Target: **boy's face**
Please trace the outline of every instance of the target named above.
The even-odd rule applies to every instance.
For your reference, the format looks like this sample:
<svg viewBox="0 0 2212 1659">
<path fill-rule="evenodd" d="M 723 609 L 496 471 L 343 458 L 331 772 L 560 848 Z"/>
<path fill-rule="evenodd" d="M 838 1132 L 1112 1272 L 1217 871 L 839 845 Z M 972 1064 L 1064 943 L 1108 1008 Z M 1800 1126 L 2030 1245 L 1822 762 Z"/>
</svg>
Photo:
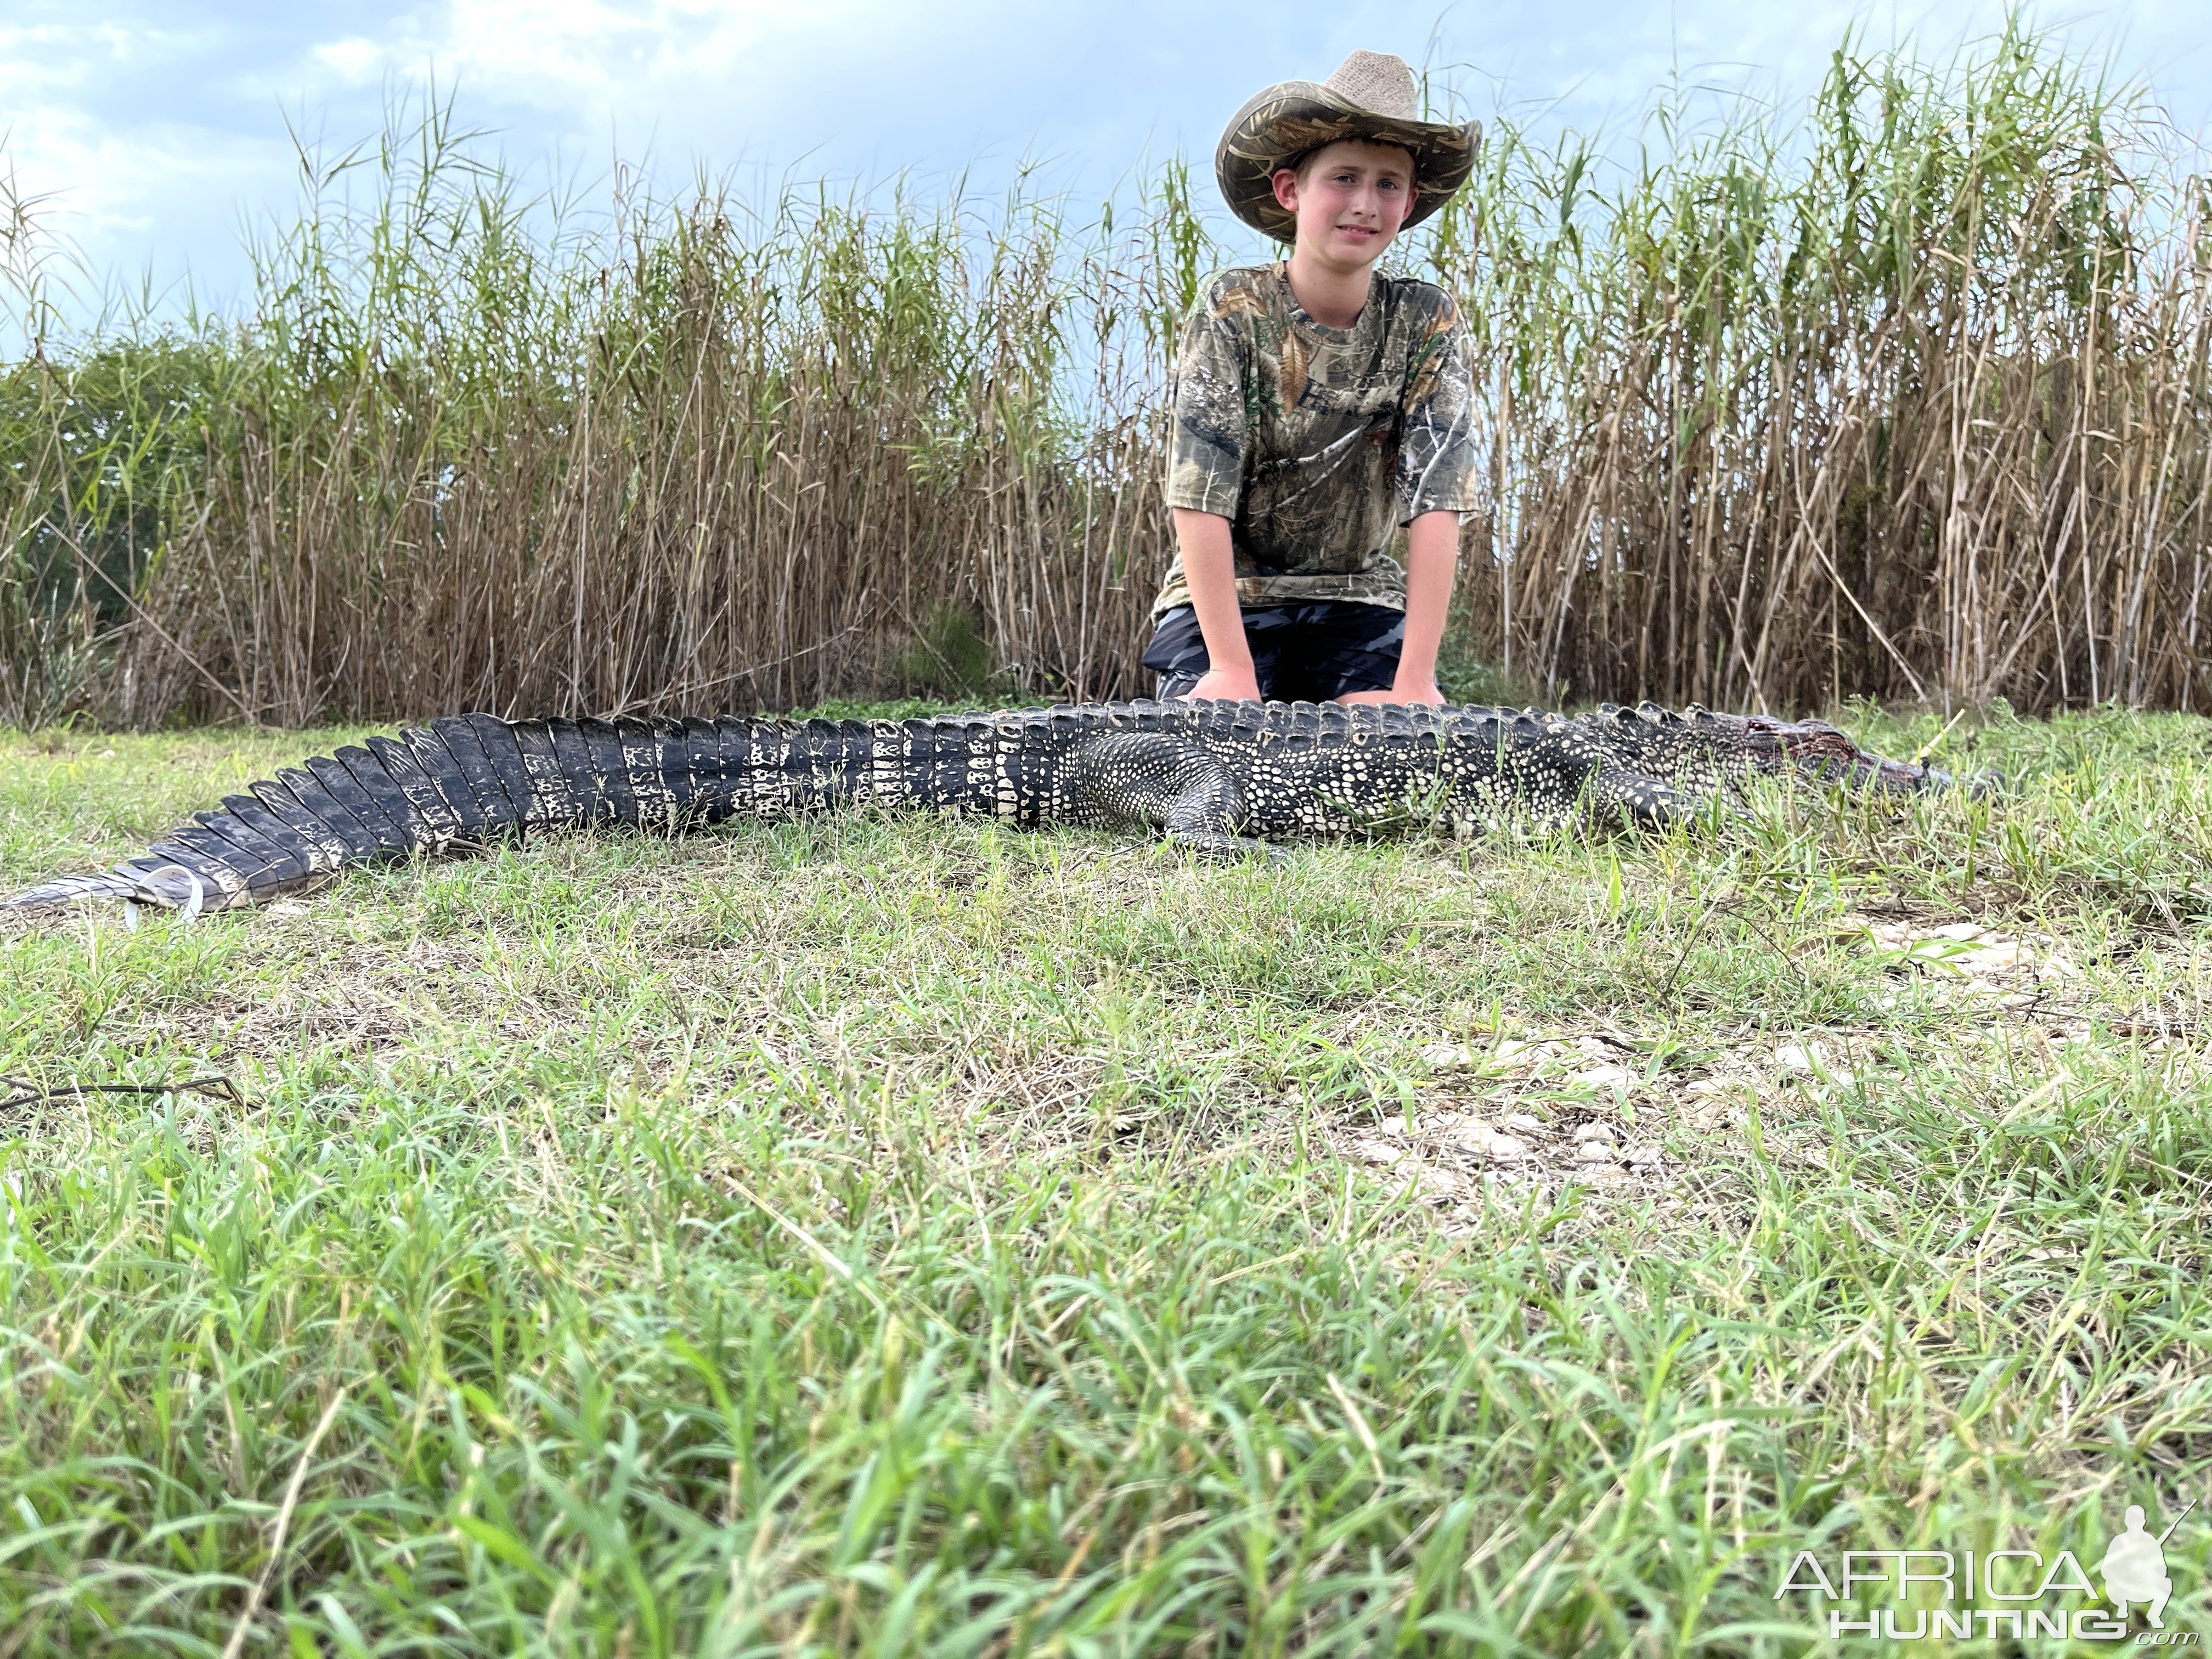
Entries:
<svg viewBox="0 0 2212 1659">
<path fill-rule="evenodd" d="M 1334 264 L 1367 264 L 1377 258 L 1401 226 L 1415 197 L 1413 158 L 1404 149 L 1360 140 L 1334 142 L 1311 155 L 1301 170 L 1280 169 L 1273 177 L 1277 202 L 1296 216 L 1296 246 Z"/>
</svg>

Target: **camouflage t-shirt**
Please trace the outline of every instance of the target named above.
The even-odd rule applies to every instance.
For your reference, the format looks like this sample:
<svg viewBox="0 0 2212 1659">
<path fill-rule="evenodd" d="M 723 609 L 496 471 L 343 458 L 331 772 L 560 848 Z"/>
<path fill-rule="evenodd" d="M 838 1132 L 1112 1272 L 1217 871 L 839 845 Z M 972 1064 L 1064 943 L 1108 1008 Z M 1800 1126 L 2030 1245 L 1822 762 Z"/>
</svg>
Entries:
<svg viewBox="0 0 2212 1659">
<path fill-rule="evenodd" d="M 1390 550 L 1398 527 L 1427 511 L 1473 509 L 1476 461 L 1468 349 L 1455 302 L 1443 289 L 1415 279 L 1376 276 L 1357 322 L 1348 330 L 1322 327 L 1296 302 L 1283 264 L 1226 270 L 1212 278 L 1181 332 L 1166 490 L 1167 504 L 1230 518 L 1239 602 L 1247 606 L 1347 599 L 1403 610 L 1406 573 Z M 1170 567 L 1153 614 L 1191 602 L 1179 556 Z"/>
</svg>

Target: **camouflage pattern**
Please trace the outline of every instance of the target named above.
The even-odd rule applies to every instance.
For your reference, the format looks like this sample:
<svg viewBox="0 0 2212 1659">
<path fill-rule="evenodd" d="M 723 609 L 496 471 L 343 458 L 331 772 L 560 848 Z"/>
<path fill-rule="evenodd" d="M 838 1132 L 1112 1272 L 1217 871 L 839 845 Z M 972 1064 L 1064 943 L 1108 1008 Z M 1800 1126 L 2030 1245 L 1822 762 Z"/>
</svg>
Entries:
<svg viewBox="0 0 2212 1659">
<path fill-rule="evenodd" d="M 1416 194 L 1403 228 L 1417 224 L 1437 210 L 1464 184 L 1474 164 L 1482 131 L 1479 123 L 1437 123 L 1384 114 L 1358 105 L 1323 83 L 1290 81 L 1268 88 L 1249 101 L 1231 121 L 1216 149 L 1216 180 L 1228 206 L 1240 219 L 1285 244 L 1295 240 L 1295 218 L 1277 202 L 1273 192 L 1273 173 L 1322 144 L 1354 138 L 1403 147 L 1413 156 Z"/>
<path fill-rule="evenodd" d="M 1322 328 L 1297 305 L 1281 264 L 1231 269 L 1212 278 L 1181 333 L 1165 498 L 1168 504 L 1231 519 L 1238 599 L 1245 607 L 1331 600 L 1405 608 L 1405 570 L 1390 551 L 1401 525 L 1426 512 L 1474 508 L 1477 461 L 1468 348 L 1455 302 L 1441 288 L 1413 279 L 1376 276 L 1357 323 L 1348 330 Z M 1153 608 L 1155 617 L 1191 601 L 1179 556 L 1171 564 Z"/>
</svg>

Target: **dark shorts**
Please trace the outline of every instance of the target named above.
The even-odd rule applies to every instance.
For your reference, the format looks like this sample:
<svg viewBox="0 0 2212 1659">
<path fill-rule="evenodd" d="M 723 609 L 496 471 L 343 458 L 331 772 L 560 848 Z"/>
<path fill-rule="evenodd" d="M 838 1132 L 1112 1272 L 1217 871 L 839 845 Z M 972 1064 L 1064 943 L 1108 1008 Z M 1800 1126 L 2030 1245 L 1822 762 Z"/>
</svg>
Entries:
<svg viewBox="0 0 2212 1659">
<path fill-rule="evenodd" d="M 1245 609 L 1243 617 L 1260 691 L 1267 701 L 1326 702 L 1349 692 L 1390 689 L 1395 681 L 1404 637 L 1404 613 L 1393 609 L 1356 602 L 1319 602 Z M 1208 653 L 1193 609 L 1183 605 L 1162 615 L 1141 662 L 1158 677 L 1157 697 L 1166 699 L 1187 693 L 1210 667 Z"/>
</svg>

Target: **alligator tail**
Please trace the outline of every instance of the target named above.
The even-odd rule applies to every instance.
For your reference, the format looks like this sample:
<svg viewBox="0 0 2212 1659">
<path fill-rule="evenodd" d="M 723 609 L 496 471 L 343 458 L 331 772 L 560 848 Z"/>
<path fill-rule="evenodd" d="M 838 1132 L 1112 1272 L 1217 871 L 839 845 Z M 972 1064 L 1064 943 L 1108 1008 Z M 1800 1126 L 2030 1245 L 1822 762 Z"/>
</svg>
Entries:
<svg viewBox="0 0 2212 1659">
<path fill-rule="evenodd" d="M 122 866 L 111 872 L 60 878 L 0 901 L 0 909 L 57 907 L 82 901 L 113 899 L 175 908 L 191 916 L 207 907 L 208 890 L 204 878 L 177 866 L 164 866 L 155 870 L 125 872 Z"/>
<path fill-rule="evenodd" d="M 507 721 L 481 714 L 440 719 L 283 769 L 172 832 L 146 853 L 104 873 L 60 878 L 0 902 L 0 908 L 31 908 L 107 897 L 191 912 L 247 907 L 320 884 L 346 869 L 518 840 L 529 835 L 614 822 L 667 834 L 747 811 L 778 816 L 826 799 L 866 767 L 869 728 L 856 722 L 656 720 Z"/>
</svg>

